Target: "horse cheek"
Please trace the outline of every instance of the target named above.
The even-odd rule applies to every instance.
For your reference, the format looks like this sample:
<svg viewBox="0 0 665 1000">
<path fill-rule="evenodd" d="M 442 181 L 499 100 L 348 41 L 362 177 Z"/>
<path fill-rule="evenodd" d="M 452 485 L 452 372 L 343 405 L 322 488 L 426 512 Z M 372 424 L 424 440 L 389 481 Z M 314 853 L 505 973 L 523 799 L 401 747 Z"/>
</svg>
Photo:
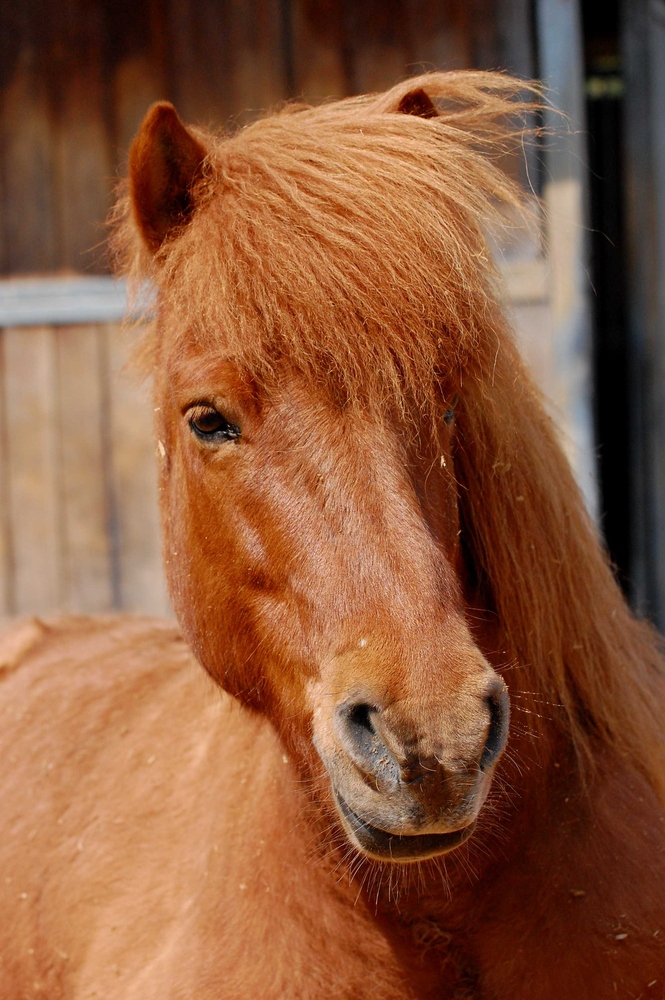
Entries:
<svg viewBox="0 0 665 1000">
<path fill-rule="evenodd" d="M 180 462 L 174 462 L 162 493 L 166 569 L 173 605 L 184 633 L 199 661 L 213 679 L 231 694 L 242 698 L 246 690 L 258 690 L 261 678 L 252 674 L 251 653 L 256 644 L 254 623 L 251 609 L 243 598 L 245 591 L 240 570 L 244 565 L 237 527 L 238 513 L 234 505 L 233 471 L 227 469 L 222 477 L 218 471 L 182 456 Z"/>
</svg>

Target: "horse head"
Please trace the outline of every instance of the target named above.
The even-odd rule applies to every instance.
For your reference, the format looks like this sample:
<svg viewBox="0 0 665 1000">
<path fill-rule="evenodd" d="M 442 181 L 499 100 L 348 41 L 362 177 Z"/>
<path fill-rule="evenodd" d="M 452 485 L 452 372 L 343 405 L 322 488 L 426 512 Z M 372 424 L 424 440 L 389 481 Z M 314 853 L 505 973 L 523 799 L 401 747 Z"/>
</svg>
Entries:
<svg viewBox="0 0 665 1000">
<path fill-rule="evenodd" d="M 166 568 L 176 613 L 202 665 L 223 688 L 274 724 L 325 814 L 341 826 L 353 848 L 374 859 L 411 862 L 454 849 L 471 835 L 508 736 L 509 702 L 505 683 L 480 650 L 467 620 L 455 463 L 456 399 L 465 397 L 457 358 L 440 361 L 442 329 L 418 302 L 418 283 L 429 282 L 426 302 L 440 293 L 432 276 L 406 244 L 400 293 L 438 340 L 420 360 L 422 379 L 410 369 L 409 312 L 393 302 L 381 239 L 344 217 L 372 205 L 371 154 L 354 183 L 353 146 L 365 133 L 352 116 L 334 125 L 350 142 L 344 192 L 332 162 L 330 206 L 325 197 L 326 161 L 312 143 L 307 110 L 276 116 L 277 131 L 263 138 L 271 118 L 221 142 L 183 126 L 170 104 L 151 109 L 131 150 L 130 177 L 133 229 L 159 289 L 157 331 L 153 352 Z M 388 122 L 387 139 L 401 155 L 398 119 L 407 116 L 414 135 L 438 113 L 423 87 L 403 85 L 372 109 L 372 122 Z M 303 145 L 296 179 L 280 166 L 280 154 L 295 139 Z M 461 298 L 451 306 L 460 327 L 472 335 L 474 319 Z M 465 281 L 464 274 L 448 272 L 448 290 Z M 344 266 L 356 274 L 355 292 L 345 285 Z M 388 198 L 375 211 L 400 211 Z"/>
</svg>

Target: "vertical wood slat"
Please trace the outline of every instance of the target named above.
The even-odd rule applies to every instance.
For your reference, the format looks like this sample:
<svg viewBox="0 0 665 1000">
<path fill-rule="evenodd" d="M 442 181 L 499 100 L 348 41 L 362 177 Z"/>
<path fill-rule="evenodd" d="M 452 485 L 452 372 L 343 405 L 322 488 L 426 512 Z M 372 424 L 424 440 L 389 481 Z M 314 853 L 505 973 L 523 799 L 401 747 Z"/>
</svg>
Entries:
<svg viewBox="0 0 665 1000">
<path fill-rule="evenodd" d="M 473 15 L 470 11 L 469 0 L 448 0 L 444 4 L 437 0 L 411 0 L 406 5 L 406 15 L 408 19 L 411 52 L 410 58 L 416 71 L 427 70 L 453 70 L 466 68 L 472 65 L 471 51 Z"/>
<path fill-rule="evenodd" d="M 58 237 L 55 221 L 55 199 L 51 161 L 53 132 L 46 90 L 32 52 L 27 48 L 19 59 L 12 82 L 0 92 L 0 148 L 2 152 L 2 201 L 5 229 L 0 266 L 6 272 L 46 271 L 60 266 Z"/>
<path fill-rule="evenodd" d="M 133 336 L 119 326 L 93 326 L 9 328 L 0 331 L 0 554 L 0 615 L 55 611 L 98 612 L 117 607 L 131 612 L 170 614 L 162 567 L 151 406 L 147 388 L 137 385 L 125 370 Z"/>
<path fill-rule="evenodd" d="M 31 328 L 5 328 L 4 335 L 7 465 L 9 484 L 9 511 L 14 559 L 12 610 L 16 613 L 44 612 L 60 606 L 61 596 L 62 557 L 59 525 L 56 345 L 54 331 L 47 327 Z"/>
<path fill-rule="evenodd" d="M 552 396 L 562 418 L 565 448 L 592 516 L 597 516 L 598 506 L 595 467 L 592 391 L 590 288 L 587 269 L 586 207 L 587 203 L 584 139 L 584 88 L 580 5 L 568 0 L 537 0 L 536 6 L 539 61 L 544 81 L 556 95 L 557 108 L 565 114 L 573 125 L 568 133 L 556 132 L 560 125 L 557 113 L 549 109 L 544 112 L 544 124 L 552 132 L 543 151 L 547 175 L 543 195 L 546 217 L 550 283 L 549 294 L 553 320 L 553 340 L 556 345 L 556 366 L 551 378 Z"/>
<path fill-rule="evenodd" d="M 111 162 L 110 147 L 102 115 L 100 65 L 87 65 L 70 76 L 64 85 L 54 153 L 54 170 L 57 182 L 58 225 L 61 241 L 60 266 L 80 271 L 92 265 L 98 268 L 105 252 L 103 245 L 106 235 L 103 223 L 109 208 L 108 179 L 112 177 L 115 164 Z"/>
<path fill-rule="evenodd" d="M 13 611 L 13 593 L 12 584 L 13 570 L 11 524 L 9 513 L 9 486 L 7 444 L 6 402 L 5 393 L 5 337 L 4 330 L 0 329 L 0 617 L 11 615 Z"/>
<path fill-rule="evenodd" d="M 286 96 L 281 49 L 281 25 L 279 0 L 232 0 L 228 5 L 231 17 L 231 38 L 233 57 L 230 82 L 234 103 L 234 115 L 247 109 L 250 118 L 256 117 L 256 113 L 270 108 Z"/>
<path fill-rule="evenodd" d="M 126 168 L 126 155 L 143 117 L 152 103 L 169 96 L 166 82 L 158 66 L 146 55 L 140 54 L 127 57 L 116 66 L 112 84 L 112 103 L 114 114 L 114 133 L 116 155 L 124 158 L 121 164 L 122 174 Z"/>
<path fill-rule="evenodd" d="M 232 0 L 222 5 L 216 0 L 180 0 L 171 9 L 169 17 L 169 42 L 173 64 L 173 97 L 184 120 L 209 125 L 225 125 L 232 118 L 241 124 L 256 117 L 257 113 L 274 105 L 287 96 L 283 63 L 281 9 L 280 0 Z"/>
<path fill-rule="evenodd" d="M 79 612 L 106 611 L 113 607 L 113 594 L 109 516 L 105 477 L 104 432 L 103 423 L 106 418 L 102 388 L 102 331 L 96 326 L 65 326 L 56 329 L 58 373 L 58 396 L 60 451 L 59 481 L 60 521 L 62 560 L 60 590 L 62 608 Z"/>
<path fill-rule="evenodd" d="M 354 88 L 353 69 L 351 62 L 351 21 L 344 0 L 327 0 L 323 3 L 312 0 L 290 0 L 290 10 L 291 45 L 293 56 L 294 94 L 313 101 L 329 98 L 340 98 L 352 93 Z"/>
<path fill-rule="evenodd" d="M 365 3 L 354 5 L 354 56 L 354 86 L 358 93 L 378 92 L 389 87 L 407 74 L 412 55 L 400 0 L 369 0 Z"/>
<path fill-rule="evenodd" d="M 370 0 L 362 5 L 355 5 L 348 0 L 327 0 L 323 4 L 310 0 L 291 0 L 296 93 L 311 99 L 342 96 L 348 93 L 383 90 L 408 74 L 431 70 L 459 69 L 475 65 L 481 68 L 506 68 L 526 76 L 533 72 L 533 47 L 531 35 L 529 0 L 501 0 L 496 4 L 486 0 L 449 0 L 443 4 L 434 0 L 392 0 L 388 3 Z"/>
<path fill-rule="evenodd" d="M 665 4 L 660 0 L 624 0 L 622 7 L 622 63 L 626 88 L 623 114 L 627 253 L 628 317 L 632 411 L 628 416 L 631 427 L 632 464 L 633 548 L 631 563 L 632 602 L 641 614 L 650 616 L 660 630 L 665 632 L 665 390 L 665 222 Z"/>
<path fill-rule="evenodd" d="M 105 328 L 104 333 L 109 362 L 110 431 L 111 453 L 111 486 L 117 524 L 117 553 L 120 605 L 123 609 L 158 614 L 169 614 L 169 604 L 162 566 L 160 526 L 159 522 L 155 446 L 153 436 L 153 408 L 148 388 L 138 383 L 126 369 L 132 346 L 133 334 L 118 323 Z"/>
</svg>

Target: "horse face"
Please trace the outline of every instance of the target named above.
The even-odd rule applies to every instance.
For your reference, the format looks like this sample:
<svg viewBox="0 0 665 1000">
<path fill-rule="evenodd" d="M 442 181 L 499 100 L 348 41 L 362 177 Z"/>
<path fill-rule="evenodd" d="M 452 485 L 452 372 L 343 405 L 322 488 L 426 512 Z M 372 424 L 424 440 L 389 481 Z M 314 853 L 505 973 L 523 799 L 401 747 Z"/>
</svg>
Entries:
<svg viewBox="0 0 665 1000">
<path fill-rule="evenodd" d="M 350 842 L 368 856 L 399 861 L 419 859 L 454 848 L 469 836 L 486 795 L 492 770 L 506 740 L 508 709 L 504 684 L 479 652 L 467 628 L 456 571 L 458 522 L 451 448 L 452 427 L 444 420 L 438 442 L 419 446 L 399 420 L 345 409 L 294 372 L 283 371 L 270 390 L 261 389 L 229 360 L 182 349 L 181 341 L 168 358 L 158 387 L 166 566 L 177 614 L 202 664 L 227 691 L 271 718 L 305 774 L 325 773 L 332 803 Z"/>
<path fill-rule="evenodd" d="M 402 419 L 338 404 L 330 393 L 283 360 L 273 366 L 273 378 L 259 386 L 218 347 L 195 348 L 195 338 L 177 330 L 179 310 L 168 304 L 168 285 L 162 288 L 160 360 L 157 385 L 166 565 L 174 604 L 185 632 L 202 664 L 225 689 L 272 720 L 306 777 L 323 777 L 321 802 L 336 815 L 352 845 L 372 858 L 411 861 L 453 849 L 469 836 L 486 795 L 492 771 L 507 738 L 508 704 L 505 688 L 473 642 L 465 621 L 456 571 L 458 527 L 450 423 L 444 420 L 435 441 L 420 444 Z M 186 130 L 169 104 L 159 104 L 147 116 L 130 153 L 130 184 L 135 225 L 158 267 L 168 256 L 169 242 L 188 225 L 205 185 L 205 148 L 200 138 Z M 435 106 L 418 90 L 393 109 L 429 118 Z"/>
</svg>

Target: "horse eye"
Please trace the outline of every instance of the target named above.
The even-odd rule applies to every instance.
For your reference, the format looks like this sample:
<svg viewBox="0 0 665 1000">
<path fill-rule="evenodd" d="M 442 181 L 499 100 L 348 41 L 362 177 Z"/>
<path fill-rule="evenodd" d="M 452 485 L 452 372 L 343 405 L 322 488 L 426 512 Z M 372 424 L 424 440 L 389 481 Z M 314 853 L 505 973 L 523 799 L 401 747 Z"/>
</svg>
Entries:
<svg viewBox="0 0 665 1000">
<path fill-rule="evenodd" d="M 216 409 L 209 405 L 199 405 L 192 408 L 189 412 L 189 425 L 194 434 L 200 439 L 208 443 L 220 443 L 237 440 L 240 436 L 242 430 L 237 425 L 230 422 Z"/>
<path fill-rule="evenodd" d="M 459 400 L 459 396 L 455 395 L 451 402 L 449 409 L 444 412 L 443 419 L 446 425 L 450 425 L 454 422 L 455 418 L 455 408 Z"/>
</svg>

